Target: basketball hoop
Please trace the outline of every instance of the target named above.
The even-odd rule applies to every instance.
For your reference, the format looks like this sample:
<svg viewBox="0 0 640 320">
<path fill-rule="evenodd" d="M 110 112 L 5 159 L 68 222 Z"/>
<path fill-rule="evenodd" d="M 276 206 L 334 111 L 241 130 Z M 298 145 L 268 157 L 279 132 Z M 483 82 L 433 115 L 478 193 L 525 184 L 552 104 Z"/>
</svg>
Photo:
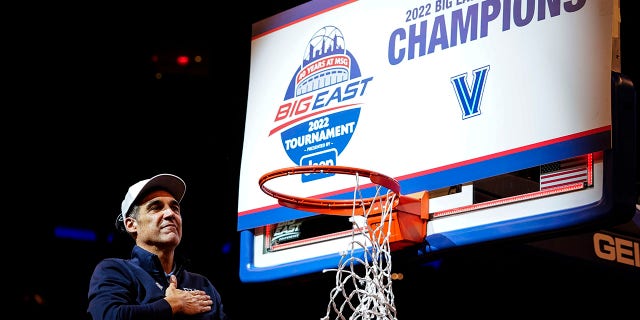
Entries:
<svg viewBox="0 0 640 320">
<path fill-rule="evenodd" d="M 336 286 L 331 292 L 326 315 L 320 320 L 367 320 L 371 319 L 382 320 L 396 320 L 396 313 L 391 275 L 391 242 L 405 240 L 412 242 L 423 241 L 426 230 L 426 222 L 428 215 L 428 194 L 425 190 L 419 197 L 409 197 L 401 195 L 400 186 L 397 180 L 383 174 L 368 170 L 342 166 L 316 165 L 284 168 L 273 171 L 262 176 L 259 180 L 259 186 L 266 194 L 278 199 L 279 204 L 286 207 L 323 214 L 349 216 L 353 225 L 349 247 L 343 251 L 337 268 L 323 271 L 336 271 Z M 309 173 L 331 173 L 355 176 L 355 185 L 352 200 L 321 199 L 309 197 L 299 197 L 275 191 L 265 186 L 266 181 L 285 176 Z M 368 178 L 375 186 L 375 195 L 371 197 L 363 197 L 361 190 L 360 177 Z"/>
<path fill-rule="evenodd" d="M 278 199 L 279 204 L 285 207 L 324 214 L 349 216 L 353 214 L 354 199 L 349 200 L 320 199 L 308 197 L 299 197 L 275 191 L 265 186 L 266 182 L 279 177 L 294 175 L 321 173 L 327 174 L 328 173 L 352 175 L 358 177 L 362 177 L 369 178 L 372 183 L 390 190 L 395 194 L 400 195 L 400 186 L 397 180 L 390 177 L 373 171 L 357 168 L 342 166 L 316 165 L 310 166 L 303 166 L 278 169 L 263 175 L 259 180 L 259 186 L 266 194 Z M 376 205 L 376 200 L 381 201 L 385 201 L 388 195 L 383 195 L 382 198 L 376 199 L 376 197 L 365 198 L 359 199 L 359 205 L 372 210 L 372 213 L 380 213 L 382 208 Z M 399 196 L 392 204 L 393 208 L 399 204 Z"/>
</svg>

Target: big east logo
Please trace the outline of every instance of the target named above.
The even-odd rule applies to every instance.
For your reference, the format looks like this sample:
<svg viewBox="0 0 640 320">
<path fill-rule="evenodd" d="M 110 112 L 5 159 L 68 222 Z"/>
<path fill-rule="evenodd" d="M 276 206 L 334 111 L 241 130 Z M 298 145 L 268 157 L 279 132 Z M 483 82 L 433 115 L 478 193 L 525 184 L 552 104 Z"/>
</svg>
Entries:
<svg viewBox="0 0 640 320">
<path fill-rule="evenodd" d="M 337 165 L 337 159 L 349 142 L 356 129 L 362 105 L 358 98 L 363 96 L 373 77 L 362 78 L 359 66 L 352 54 L 346 49 L 344 37 L 338 27 L 326 26 L 316 32 L 309 41 L 301 64 L 293 76 L 287 89 L 283 103 L 278 107 L 274 121 L 274 126 L 269 135 L 280 133 L 283 147 L 290 159 L 297 165 Z M 324 178 L 333 174 L 301 175 L 303 182 Z"/>
</svg>

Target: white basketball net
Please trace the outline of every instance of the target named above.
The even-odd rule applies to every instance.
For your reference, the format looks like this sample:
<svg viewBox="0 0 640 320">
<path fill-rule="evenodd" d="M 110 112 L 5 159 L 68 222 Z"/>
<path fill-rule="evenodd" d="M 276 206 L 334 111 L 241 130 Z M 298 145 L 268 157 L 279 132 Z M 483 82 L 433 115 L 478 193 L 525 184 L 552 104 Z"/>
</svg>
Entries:
<svg viewBox="0 0 640 320">
<path fill-rule="evenodd" d="M 391 253 L 389 243 L 391 232 L 393 203 L 396 195 L 390 192 L 386 198 L 380 196 L 382 186 L 377 186 L 375 200 L 368 209 L 358 204 L 363 197 L 360 193 L 358 176 L 356 174 L 356 187 L 354 193 L 354 205 L 351 219 L 353 226 L 349 249 L 342 253 L 337 269 L 326 269 L 322 272 L 336 271 L 336 286 L 331 291 L 326 315 L 321 320 L 339 319 L 344 320 L 397 320 L 392 288 L 391 267 Z M 379 225 L 373 227 L 366 223 L 372 207 L 377 205 L 382 208 Z M 357 235 L 363 235 L 367 242 L 363 243 Z M 355 214 L 361 209 L 364 214 Z M 364 255 L 357 254 L 364 249 Z"/>
</svg>

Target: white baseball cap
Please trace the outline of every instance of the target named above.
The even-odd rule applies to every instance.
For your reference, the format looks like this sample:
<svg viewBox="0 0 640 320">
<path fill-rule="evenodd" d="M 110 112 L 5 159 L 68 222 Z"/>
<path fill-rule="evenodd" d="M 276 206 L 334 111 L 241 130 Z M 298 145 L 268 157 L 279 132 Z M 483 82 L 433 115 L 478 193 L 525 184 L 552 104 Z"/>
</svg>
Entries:
<svg viewBox="0 0 640 320">
<path fill-rule="evenodd" d="M 144 194 L 152 188 L 161 188 L 166 190 L 173 195 L 174 198 L 180 203 L 185 193 L 186 186 L 185 182 L 178 176 L 170 174 L 160 174 L 148 179 L 142 180 L 130 186 L 121 205 L 121 212 L 116 221 L 116 226 L 119 226 L 120 222 L 123 222 L 128 212 L 139 196 Z"/>
</svg>

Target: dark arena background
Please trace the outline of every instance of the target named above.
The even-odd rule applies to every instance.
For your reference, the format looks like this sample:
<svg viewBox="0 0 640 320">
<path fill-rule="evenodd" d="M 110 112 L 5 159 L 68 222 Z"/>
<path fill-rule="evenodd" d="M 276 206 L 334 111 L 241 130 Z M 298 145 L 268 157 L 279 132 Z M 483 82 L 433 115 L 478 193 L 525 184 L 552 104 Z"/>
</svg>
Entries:
<svg viewBox="0 0 640 320">
<path fill-rule="evenodd" d="M 207 275 L 221 292 L 227 311 L 233 319 L 320 319 L 324 314 L 335 279 L 332 275 L 318 274 L 262 283 L 242 283 L 238 277 L 237 193 L 246 109 L 252 23 L 304 2 L 290 0 L 247 2 L 200 2 L 184 1 L 133 3 L 40 4 L 18 10 L 5 39 L 6 62 L 4 123 L 5 203 L 5 269 L 12 316 L 21 319 L 87 319 L 86 311 L 88 280 L 96 263 L 107 256 L 127 257 L 133 244 L 127 235 L 115 233 L 114 222 L 123 196 L 130 184 L 163 171 L 184 177 L 188 189 L 182 206 L 185 218 L 182 251 L 192 259 L 192 270 Z M 465 315 L 519 318 L 526 315 L 553 316 L 605 315 L 610 318 L 640 314 L 637 292 L 640 284 L 639 218 L 637 213 L 633 220 L 603 227 L 617 234 L 636 234 L 630 253 L 632 264 L 591 258 L 593 247 L 577 246 L 602 227 L 557 235 L 476 246 L 426 259 L 398 255 L 392 263 L 402 278 L 393 284 L 399 320 Z M 621 0 L 621 37 L 622 73 L 632 80 L 637 88 L 640 81 L 636 9 L 632 0 Z M 629 138 L 639 141 L 637 132 L 628 132 Z"/>
</svg>

